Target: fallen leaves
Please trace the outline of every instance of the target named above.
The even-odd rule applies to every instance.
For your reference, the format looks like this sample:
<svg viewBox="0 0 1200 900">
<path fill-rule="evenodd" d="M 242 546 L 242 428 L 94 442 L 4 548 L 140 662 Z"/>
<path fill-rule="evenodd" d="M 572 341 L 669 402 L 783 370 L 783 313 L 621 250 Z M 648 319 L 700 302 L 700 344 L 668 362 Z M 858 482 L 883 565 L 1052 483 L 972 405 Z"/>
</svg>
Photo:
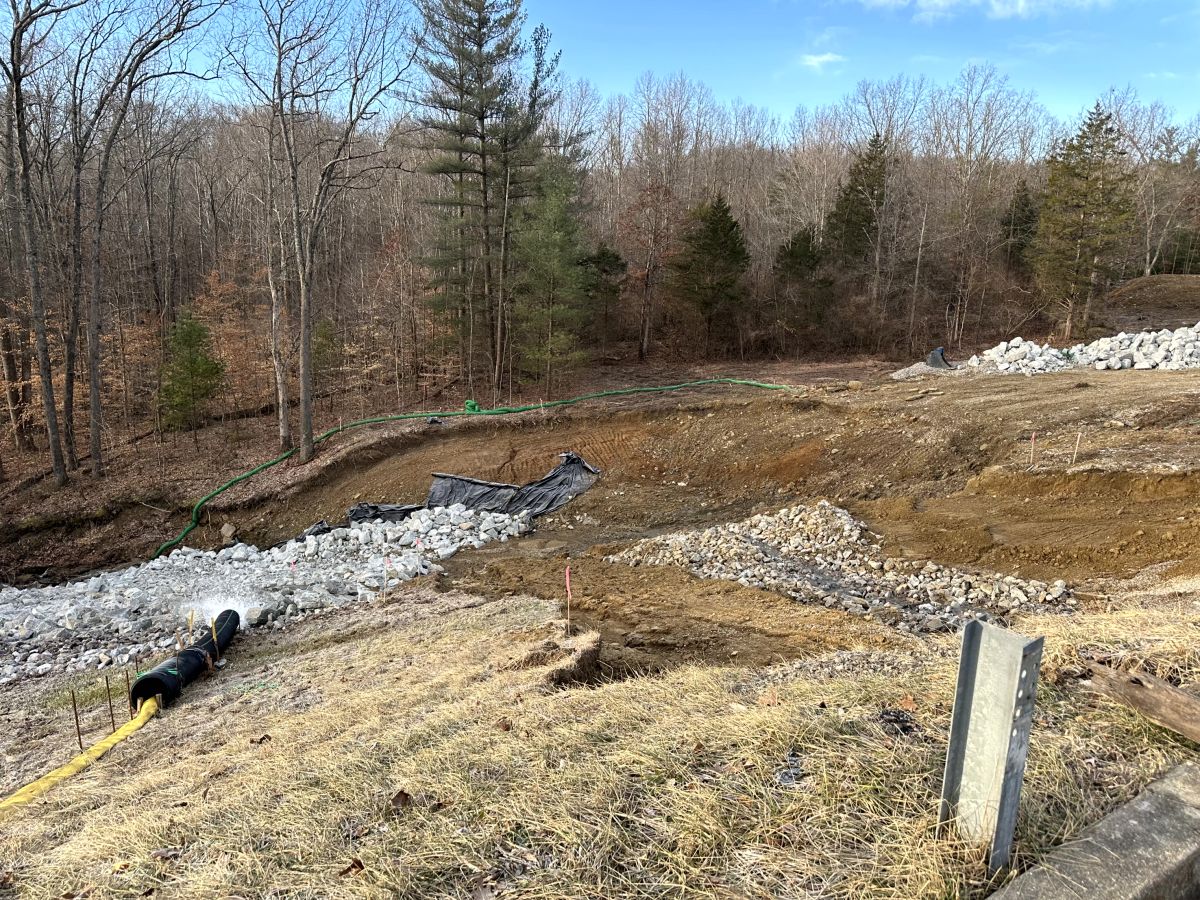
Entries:
<svg viewBox="0 0 1200 900">
<path fill-rule="evenodd" d="M 413 797 L 407 792 L 401 789 L 391 798 L 390 805 L 393 811 L 397 811 L 411 807 L 413 803 Z"/>
<path fill-rule="evenodd" d="M 361 859 L 356 857 L 351 859 L 350 863 L 342 870 L 338 873 L 338 877 L 344 877 L 356 875 L 364 871 L 365 867 Z"/>
<path fill-rule="evenodd" d="M 770 707 L 774 707 L 780 704 L 779 694 L 777 686 L 772 685 L 757 698 L 757 706 Z"/>
<path fill-rule="evenodd" d="M 415 796 L 404 790 L 400 790 L 392 797 L 389 806 L 394 813 L 420 806 L 426 808 L 431 812 L 436 813 L 446 808 L 447 804 L 439 800 L 428 798 L 422 795 Z"/>
</svg>

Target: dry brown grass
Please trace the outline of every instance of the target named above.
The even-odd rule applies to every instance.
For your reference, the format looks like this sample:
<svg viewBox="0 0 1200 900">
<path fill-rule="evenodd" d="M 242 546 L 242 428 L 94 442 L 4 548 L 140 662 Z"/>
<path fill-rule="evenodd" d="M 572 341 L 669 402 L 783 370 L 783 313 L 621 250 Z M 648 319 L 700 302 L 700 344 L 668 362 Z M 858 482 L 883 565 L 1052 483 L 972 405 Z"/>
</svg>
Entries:
<svg viewBox="0 0 1200 900">
<path fill-rule="evenodd" d="M 953 639 L 943 639 L 898 679 L 865 671 L 833 672 L 818 659 L 764 673 L 740 668 L 684 667 L 661 675 L 566 689 L 551 688 L 547 675 L 566 654 L 544 651 L 547 638 L 563 643 L 554 605 L 529 598 L 477 599 L 417 591 L 382 607 L 344 612 L 234 647 L 230 670 L 190 691 L 183 702 L 100 763 L 0 827 L 0 884 L 10 870 L 19 896 L 164 897 L 712 897 L 957 897 L 983 894 L 988 889 L 979 855 L 934 831 L 956 664 Z M 1128 712 L 1051 678 L 1084 644 L 1148 661 L 1186 681 L 1199 673 L 1194 647 L 1200 610 L 1186 593 L 1162 607 L 1023 621 L 1023 632 L 1047 635 L 1046 662 L 1018 831 L 1018 861 L 1025 865 L 1195 750 Z M 883 707 L 911 709 L 919 729 L 908 735 L 889 733 L 878 715 Z M 792 767 L 795 784 L 782 784 L 776 773 Z"/>
</svg>

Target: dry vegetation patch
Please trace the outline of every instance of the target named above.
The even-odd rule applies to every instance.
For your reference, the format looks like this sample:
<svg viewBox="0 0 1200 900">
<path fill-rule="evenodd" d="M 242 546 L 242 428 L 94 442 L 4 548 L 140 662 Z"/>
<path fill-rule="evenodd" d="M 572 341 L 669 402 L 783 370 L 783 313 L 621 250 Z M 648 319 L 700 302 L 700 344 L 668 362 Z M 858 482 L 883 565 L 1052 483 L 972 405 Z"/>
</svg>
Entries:
<svg viewBox="0 0 1200 900">
<path fill-rule="evenodd" d="M 904 648 L 830 652 L 760 669 L 688 664 L 654 675 L 561 689 L 549 683 L 564 657 L 588 653 L 590 636 L 564 637 L 556 603 L 519 596 L 490 600 L 466 594 L 409 590 L 375 607 L 340 612 L 259 640 L 241 639 L 230 653 L 231 669 L 205 683 L 110 757 L 4 824 L 0 854 L 20 896 L 293 897 L 768 897 L 909 897 L 979 895 L 988 889 L 980 856 L 933 831 L 956 663 L 953 637 Z M 1200 620 L 1193 585 L 1167 597 L 1131 592 L 1127 606 L 1111 613 L 1023 620 L 1022 631 L 1047 635 L 1047 653 L 1018 836 L 1018 860 L 1025 865 L 1124 799 L 1194 748 L 1074 685 L 1078 647 L 1151 666 L 1186 686 L 1200 674 L 1194 643 Z"/>
</svg>

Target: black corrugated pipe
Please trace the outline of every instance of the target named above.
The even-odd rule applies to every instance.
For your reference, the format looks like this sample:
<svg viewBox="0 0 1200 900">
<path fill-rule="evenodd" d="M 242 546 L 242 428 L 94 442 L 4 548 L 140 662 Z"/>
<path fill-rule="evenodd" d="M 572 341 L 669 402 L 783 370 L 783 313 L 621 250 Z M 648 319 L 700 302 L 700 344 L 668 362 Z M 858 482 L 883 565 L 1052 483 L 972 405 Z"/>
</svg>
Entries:
<svg viewBox="0 0 1200 900">
<path fill-rule="evenodd" d="M 161 706 L 168 706 L 179 697 L 184 687 L 206 672 L 219 660 L 230 643 L 240 624 L 239 614 L 233 610 L 225 610 L 218 615 L 211 628 L 205 630 L 204 635 L 189 647 L 180 651 L 137 679 L 131 688 L 130 699 L 131 706 L 135 711 L 143 700 L 157 696 L 161 697 Z"/>
</svg>

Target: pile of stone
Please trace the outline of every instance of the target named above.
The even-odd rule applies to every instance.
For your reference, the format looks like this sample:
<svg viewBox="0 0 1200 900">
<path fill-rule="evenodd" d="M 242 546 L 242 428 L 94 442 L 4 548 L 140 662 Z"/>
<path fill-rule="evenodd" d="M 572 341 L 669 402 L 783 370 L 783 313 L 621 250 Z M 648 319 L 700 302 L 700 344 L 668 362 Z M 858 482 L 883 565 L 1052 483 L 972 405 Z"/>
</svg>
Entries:
<svg viewBox="0 0 1200 900">
<path fill-rule="evenodd" d="M 1058 349 L 1016 337 L 971 358 L 968 364 L 973 367 L 991 368 L 1003 373 L 1032 375 L 1075 368 L 1093 368 L 1097 370 L 1146 369 L 1178 370 L 1200 368 L 1200 324 L 1171 330 L 1145 331 L 1135 334 L 1122 333 L 1065 349 Z"/>
<path fill-rule="evenodd" d="M 843 610 L 911 632 L 939 632 L 957 629 L 969 619 L 1002 619 L 1015 611 L 1042 612 L 1072 609 L 1077 602 L 1063 581 L 1050 584 L 998 575 L 979 575 L 940 565 L 885 557 L 876 537 L 846 511 L 823 500 L 815 505 L 794 507 L 699 531 L 680 532 L 642 541 L 607 559 L 631 565 L 679 566 L 700 577 L 733 580 L 745 586 L 769 589 L 803 602 Z"/>
<path fill-rule="evenodd" d="M 195 628 L 203 628 L 221 609 L 237 609 L 245 626 L 283 628 L 286 622 L 363 599 L 416 577 L 443 571 L 439 563 L 464 548 L 479 548 L 492 541 L 506 541 L 532 529 L 529 516 L 472 511 L 458 504 L 447 508 L 421 509 L 399 524 L 377 520 L 298 539 L 265 551 L 243 543 L 214 552 L 183 548 L 141 565 L 68 584 L 28 589 L 0 588 L 0 685 L 56 672 L 106 668 L 157 655 L 176 644 L 190 617 Z"/>
</svg>

